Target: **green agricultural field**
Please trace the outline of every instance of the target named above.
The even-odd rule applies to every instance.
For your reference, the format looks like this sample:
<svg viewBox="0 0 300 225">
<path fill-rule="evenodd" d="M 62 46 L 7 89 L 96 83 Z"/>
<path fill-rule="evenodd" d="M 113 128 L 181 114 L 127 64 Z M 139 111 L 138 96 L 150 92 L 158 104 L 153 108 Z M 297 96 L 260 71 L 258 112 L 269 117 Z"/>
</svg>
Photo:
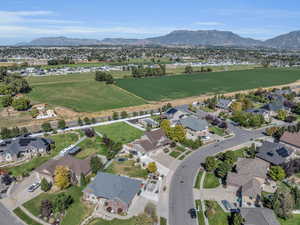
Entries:
<svg viewBox="0 0 300 225">
<path fill-rule="evenodd" d="M 136 95 L 148 100 L 154 101 L 181 98 L 200 95 L 204 94 L 223 93 L 255 88 L 286 84 L 294 82 L 300 79 L 300 70 L 296 69 L 254 69 L 250 70 L 236 71 L 224 72 L 202 73 L 190 75 L 169 76 L 152 78 L 132 79 L 134 78 L 121 79 L 117 80 L 117 85 L 126 90 Z"/>
<path fill-rule="evenodd" d="M 47 103 L 54 106 L 62 106 L 73 109 L 74 111 L 83 112 L 93 112 L 110 109 L 140 105 L 145 104 L 146 101 L 125 91 L 114 85 L 107 85 L 103 82 L 95 82 L 93 74 L 85 74 L 77 75 L 72 75 L 51 76 L 45 77 L 35 77 L 27 78 L 32 87 L 32 91 L 28 95 L 32 101 L 40 103 Z"/>
</svg>

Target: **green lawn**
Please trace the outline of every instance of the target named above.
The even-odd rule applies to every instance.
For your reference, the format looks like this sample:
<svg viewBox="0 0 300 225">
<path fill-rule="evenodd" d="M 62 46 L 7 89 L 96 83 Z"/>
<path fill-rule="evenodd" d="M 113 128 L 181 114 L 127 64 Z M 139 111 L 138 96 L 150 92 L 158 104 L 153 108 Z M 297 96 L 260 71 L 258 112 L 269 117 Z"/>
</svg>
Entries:
<svg viewBox="0 0 300 225">
<path fill-rule="evenodd" d="M 83 112 L 94 112 L 104 110 L 145 104 L 146 101 L 125 91 L 114 85 L 107 85 L 103 82 L 96 82 L 92 74 L 82 74 L 78 75 L 52 76 L 36 78 L 28 78 L 29 82 L 32 87 L 32 91 L 27 95 L 35 102 L 45 103 L 56 106 L 62 106 L 73 109 L 74 111 Z"/>
<path fill-rule="evenodd" d="M 218 179 L 214 174 L 215 173 L 206 173 L 206 175 L 204 179 L 203 189 L 204 188 L 208 189 L 213 188 L 215 188 L 219 186 L 220 184 L 219 180 Z"/>
<path fill-rule="evenodd" d="M 172 151 L 169 155 L 174 158 L 176 159 L 181 153 L 181 152 L 176 151 Z"/>
<path fill-rule="evenodd" d="M 167 219 L 163 217 L 160 217 L 160 225 L 167 225 Z"/>
<path fill-rule="evenodd" d="M 204 215 L 202 211 L 201 200 L 196 200 L 195 202 L 197 210 L 198 209 L 199 209 L 201 210 L 197 212 L 198 224 L 199 225 L 205 225 Z"/>
<path fill-rule="evenodd" d="M 96 219 L 89 223 L 88 225 L 136 225 L 134 218 L 133 218 L 126 220 L 114 219 L 110 221 L 109 220 L 99 219 L 101 218 L 97 219 Z"/>
<path fill-rule="evenodd" d="M 115 123 L 108 125 L 96 127 L 94 129 L 98 132 L 104 135 L 104 134 L 108 136 L 108 137 L 116 142 L 122 142 L 123 144 L 128 143 L 140 138 L 143 134 L 144 132 L 129 125 L 123 122 L 119 122 L 121 123 Z"/>
<path fill-rule="evenodd" d="M 30 218 L 32 217 L 30 217 L 18 207 L 19 208 L 16 208 L 13 212 L 23 221 L 28 225 L 41 225 L 41 224 L 32 219 Z"/>
<path fill-rule="evenodd" d="M 148 171 L 145 169 L 143 169 L 139 166 L 134 165 L 135 163 L 134 161 L 130 160 L 121 162 L 117 161 L 113 161 L 109 167 L 104 171 L 106 172 L 121 175 L 138 178 L 147 178 L 148 174 Z"/>
<path fill-rule="evenodd" d="M 55 148 L 50 151 L 52 152 L 48 155 L 40 157 L 37 157 L 28 162 L 23 164 L 19 166 L 8 168 L 8 171 L 12 173 L 15 176 L 19 176 L 26 172 L 28 173 L 35 169 L 47 161 L 55 156 L 62 150 L 68 146 L 75 143 L 78 139 L 78 135 L 75 133 L 68 133 L 64 134 L 59 134 L 48 137 L 52 139 L 55 143 Z"/>
<path fill-rule="evenodd" d="M 278 219 L 281 225 L 300 225 L 300 215 L 298 214 L 296 215 L 292 215 L 294 216 L 290 219 L 285 220 L 278 218 L 280 219 Z"/>
<path fill-rule="evenodd" d="M 296 69 L 253 69 L 251 70 L 208 73 L 202 73 L 190 75 L 185 75 L 171 76 L 137 79 L 129 78 L 117 80 L 117 85 L 126 90 L 136 95 L 148 100 L 155 101 L 169 99 L 175 99 L 206 94 L 230 92 L 261 87 L 267 87 L 269 86 L 286 84 L 300 80 L 300 70 Z"/>
<path fill-rule="evenodd" d="M 214 225 L 228 225 L 228 219 L 229 213 L 224 212 L 222 208 L 221 208 L 217 202 L 213 201 L 214 203 L 214 208 L 215 212 L 214 215 L 213 215 L 208 218 L 209 224 Z M 207 202 L 206 200 L 205 202 Z"/>
<path fill-rule="evenodd" d="M 194 183 L 194 188 L 199 189 L 200 189 L 200 183 L 203 173 L 202 171 L 199 171 L 196 177 L 195 184 Z"/>
<path fill-rule="evenodd" d="M 105 146 L 102 143 L 102 139 L 98 136 L 91 138 L 87 138 L 78 145 L 81 149 L 81 151 L 76 154 L 75 157 L 79 159 L 84 159 L 94 154 L 98 154 L 105 155 L 107 154 L 107 150 Z"/>
<path fill-rule="evenodd" d="M 61 224 L 64 225 L 79 225 L 84 218 L 90 213 L 90 210 L 80 201 L 82 194 L 82 188 L 76 186 L 72 186 L 64 192 L 68 195 L 71 195 L 74 201 L 71 206 L 67 209 L 67 212 L 63 219 Z M 35 198 L 23 204 L 23 206 L 35 216 L 39 216 L 40 212 L 40 207 L 41 201 L 46 199 L 53 200 L 54 198 L 58 193 L 42 193 Z"/>
<path fill-rule="evenodd" d="M 220 128 L 216 126 L 213 126 L 209 128 L 209 131 L 212 133 L 220 136 L 224 136 L 225 134 L 225 133 L 224 129 Z"/>
</svg>

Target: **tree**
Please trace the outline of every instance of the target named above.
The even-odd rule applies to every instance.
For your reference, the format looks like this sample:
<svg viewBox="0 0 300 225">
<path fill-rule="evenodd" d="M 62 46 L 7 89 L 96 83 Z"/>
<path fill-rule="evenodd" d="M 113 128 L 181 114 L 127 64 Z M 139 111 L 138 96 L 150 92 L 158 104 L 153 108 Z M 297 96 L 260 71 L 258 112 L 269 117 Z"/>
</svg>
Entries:
<svg viewBox="0 0 300 225">
<path fill-rule="evenodd" d="M 58 123 L 58 129 L 65 129 L 66 128 L 66 124 L 65 120 L 59 120 Z"/>
<path fill-rule="evenodd" d="M 294 200 L 292 194 L 287 190 L 283 190 L 285 189 L 278 188 L 272 198 L 271 202 L 271 206 L 273 209 L 276 215 L 284 219 L 287 219 L 291 217 L 292 216 L 292 212 L 294 208 Z"/>
<path fill-rule="evenodd" d="M 244 110 L 243 109 L 243 103 L 241 102 L 236 101 L 232 103 L 230 107 L 231 107 L 231 109 L 235 112 Z"/>
<path fill-rule="evenodd" d="M 254 159 L 256 155 L 257 151 L 256 153 L 256 147 L 254 143 L 250 146 L 252 147 L 247 148 L 247 150 L 246 151 L 249 157 Z"/>
<path fill-rule="evenodd" d="M 51 188 L 51 183 L 49 182 L 44 178 L 41 180 L 41 190 L 45 192 L 49 191 Z"/>
<path fill-rule="evenodd" d="M 82 120 L 84 120 L 85 125 L 90 125 L 91 124 L 91 120 L 87 117 L 86 117 Z"/>
<path fill-rule="evenodd" d="M 73 200 L 71 196 L 64 193 L 59 193 L 61 194 L 56 195 L 53 201 L 53 210 L 58 213 L 63 213 L 73 202 Z"/>
<path fill-rule="evenodd" d="M 39 110 L 36 108 L 32 108 L 34 109 L 31 109 L 30 113 L 32 117 L 32 118 L 36 118 L 39 114 Z"/>
<path fill-rule="evenodd" d="M 100 158 L 96 156 L 95 156 L 91 158 L 90 161 L 90 165 L 92 172 L 92 173 L 97 174 L 97 172 L 102 170 L 103 168 L 103 164 Z"/>
<path fill-rule="evenodd" d="M 52 131 L 52 128 L 50 123 L 48 122 L 46 122 L 41 125 L 41 126 L 44 132 L 48 132 Z"/>
<path fill-rule="evenodd" d="M 191 74 L 192 72 L 193 74 L 193 70 L 192 66 L 188 65 L 190 66 L 186 66 L 185 69 L 185 73 Z"/>
<path fill-rule="evenodd" d="M 156 163 L 155 162 L 152 162 L 148 163 L 148 164 L 147 168 L 150 173 L 156 173 L 157 169 Z"/>
<path fill-rule="evenodd" d="M 47 199 L 41 201 L 41 205 L 40 210 L 41 208 L 41 213 L 42 217 L 48 217 L 46 218 L 50 217 L 51 213 L 52 215 L 53 208 L 52 203 Z"/>
<path fill-rule="evenodd" d="M 126 111 L 122 111 L 121 114 L 121 118 L 124 119 L 128 117 L 128 115 Z"/>
<path fill-rule="evenodd" d="M 61 189 L 61 190 L 66 188 L 70 186 L 71 184 L 71 174 L 69 170 L 66 167 L 62 166 L 57 166 L 55 170 L 54 177 L 54 183 L 57 187 Z"/>
<path fill-rule="evenodd" d="M 186 132 L 186 130 L 180 125 L 176 125 L 173 129 L 172 127 L 171 135 L 171 139 L 177 142 L 180 142 L 185 140 Z"/>
<path fill-rule="evenodd" d="M 240 213 L 233 213 L 230 219 L 230 225 L 241 225 L 245 222 L 243 217 L 242 217 Z"/>
<path fill-rule="evenodd" d="M 81 126 L 83 125 L 82 119 L 79 117 L 78 120 L 78 125 Z"/>
<path fill-rule="evenodd" d="M 112 118 L 114 119 L 112 120 L 118 120 L 119 118 L 119 113 L 117 112 L 113 112 Z"/>
<path fill-rule="evenodd" d="M 216 169 L 216 175 L 220 178 L 224 179 L 227 175 L 227 174 L 231 169 L 232 168 L 230 164 L 229 163 L 225 161 L 225 162 L 220 163 Z"/>
<path fill-rule="evenodd" d="M 280 166 L 271 166 L 270 171 L 269 169 L 268 175 L 275 181 L 282 181 L 286 176 L 284 169 Z"/>
<path fill-rule="evenodd" d="M 30 100 L 25 97 L 18 97 L 20 98 L 15 98 L 12 102 L 12 107 L 16 110 L 20 111 L 27 110 L 30 106 Z"/>
<path fill-rule="evenodd" d="M 277 118 L 280 120 L 285 121 L 287 116 L 287 112 L 284 110 L 279 110 L 277 114 Z"/>
<path fill-rule="evenodd" d="M 162 120 L 160 125 L 163 130 L 168 137 L 170 137 L 171 133 L 171 125 L 169 120 Z"/>
<path fill-rule="evenodd" d="M 9 95 L 1 97 L 1 103 L 3 107 L 7 107 L 11 105 L 13 100 L 11 96 Z"/>
<path fill-rule="evenodd" d="M 87 183 L 85 175 L 82 173 L 81 172 L 80 179 L 80 184 L 82 187 L 86 186 Z"/>
<path fill-rule="evenodd" d="M 212 172 L 215 168 L 216 170 L 217 165 L 217 161 L 216 161 L 215 157 L 211 156 L 208 156 L 205 160 L 204 167 L 208 172 Z"/>
</svg>

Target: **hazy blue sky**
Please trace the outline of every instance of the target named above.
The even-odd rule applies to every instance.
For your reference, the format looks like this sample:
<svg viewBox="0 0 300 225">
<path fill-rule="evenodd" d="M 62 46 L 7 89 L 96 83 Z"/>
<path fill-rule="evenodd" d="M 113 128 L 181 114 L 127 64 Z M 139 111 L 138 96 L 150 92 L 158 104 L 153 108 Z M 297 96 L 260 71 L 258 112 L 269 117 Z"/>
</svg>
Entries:
<svg viewBox="0 0 300 225">
<path fill-rule="evenodd" d="M 295 30 L 300 30 L 300 0 L 211 0 L 207 1 L 197 0 L 107 0 L 2 0 L 0 10 L 0 44 L 12 44 L 21 41 L 27 41 L 37 37 L 52 36 L 63 36 L 101 39 L 107 37 L 149 37 L 164 34 L 176 29 L 183 29 L 198 30 L 207 29 L 230 30 L 246 37 L 264 39 Z"/>
</svg>

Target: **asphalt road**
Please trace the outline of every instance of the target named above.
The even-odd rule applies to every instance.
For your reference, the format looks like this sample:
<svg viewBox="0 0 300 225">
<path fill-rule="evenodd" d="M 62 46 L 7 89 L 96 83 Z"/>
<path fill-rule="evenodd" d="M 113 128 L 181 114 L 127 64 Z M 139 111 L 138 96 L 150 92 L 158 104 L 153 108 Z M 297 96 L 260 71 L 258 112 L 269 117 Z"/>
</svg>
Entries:
<svg viewBox="0 0 300 225">
<path fill-rule="evenodd" d="M 10 211 L 4 207 L 2 203 L 0 203 L 0 225 L 24 225 L 24 223 L 23 223 L 17 219 L 14 215 L 12 215 Z"/>
<path fill-rule="evenodd" d="M 169 200 L 169 225 L 198 225 L 197 219 L 191 219 L 190 215 L 188 212 L 188 210 L 195 207 L 194 199 L 193 194 L 193 184 L 198 170 L 201 166 L 207 156 L 210 156 L 223 151 L 247 142 L 264 136 L 263 134 L 263 130 L 253 131 L 248 131 L 229 125 L 229 129 L 230 129 L 236 134 L 233 138 L 214 144 L 209 145 L 200 148 L 183 161 L 179 167 L 176 170 L 173 176 L 170 187 Z"/>
</svg>

